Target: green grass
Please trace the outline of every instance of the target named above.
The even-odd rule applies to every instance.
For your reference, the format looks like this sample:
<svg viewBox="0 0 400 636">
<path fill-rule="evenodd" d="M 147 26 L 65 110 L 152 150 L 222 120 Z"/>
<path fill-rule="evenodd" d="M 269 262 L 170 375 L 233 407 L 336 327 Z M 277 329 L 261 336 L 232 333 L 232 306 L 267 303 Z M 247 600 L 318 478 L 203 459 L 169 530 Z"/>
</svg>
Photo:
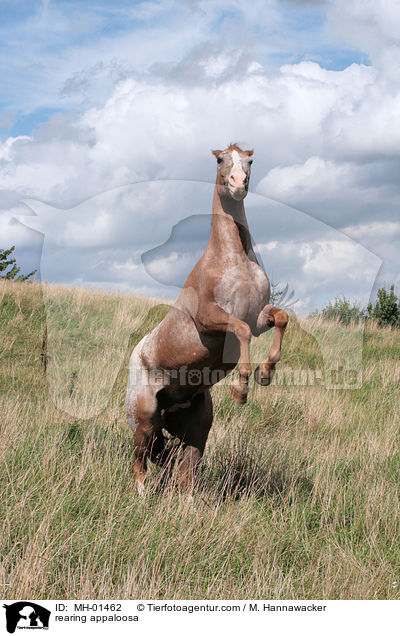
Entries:
<svg viewBox="0 0 400 636">
<path fill-rule="evenodd" d="M 363 383 L 358 390 L 326 390 L 321 382 L 311 386 L 251 386 L 248 404 L 241 408 L 231 401 L 227 381 L 213 388 L 215 418 L 192 501 L 178 494 L 173 474 L 151 467 L 145 498 L 138 497 L 130 471 L 134 444 L 123 414 L 129 352 L 137 341 L 155 325 L 169 309 L 153 300 L 57 288 L 45 288 L 30 284 L 2 283 L 0 289 L 0 460 L 0 554 L 0 583 L 7 598 L 148 598 L 191 599 L 290 598 L 383 599 L 400 598 L 400 477 L 399 424 L 400 332 L 368 325 L 364 334 Z M 303 329 L 304 324 L 292 319 L 285 337 L 281 368 L 319 369 L 323 358 L 316 339 Z M 44 302 L 52 304 L 52 318 L 58 329 L 48 322 L 57 346 L 70 347 L 52 359 L 57 348 L 48 351 L 49 372 L 44 374 L 42 344 L 46 328 Z M 269 338 L 268 334 L 253 345 L 254 356 L 263 355 Z M 63 385 L 56 390 L 48 376 L 59 368 Z M 71 396 L 68 382 L 74 369 L 78 372 Z M 316 330 L 346 328 L 318 323 Z M 79 409 L 87 394 L 91 396 L 83 410 Z"/>
</svg>

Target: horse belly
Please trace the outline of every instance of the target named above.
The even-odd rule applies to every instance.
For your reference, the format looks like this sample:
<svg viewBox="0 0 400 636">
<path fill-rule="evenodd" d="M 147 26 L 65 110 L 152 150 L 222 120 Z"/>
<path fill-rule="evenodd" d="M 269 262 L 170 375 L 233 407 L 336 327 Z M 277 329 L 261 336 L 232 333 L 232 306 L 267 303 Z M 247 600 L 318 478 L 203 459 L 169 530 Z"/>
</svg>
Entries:
<svg viewBox="0 0 400 636">
<path fill-rule="evenodd" d="M 149 336 L 144 352 L 147 365 L 151 368 L 170 370 L 176 370 L 184 367 L 188 369 L 202 369 L 206 367 L 210 369 L 217 369 L 232 368 L 236 363 L 239 356 L 239 350 L 236 339 L 225 333 L 206 334 L 200 335 L 191 317 L 173 307 L 167 316 Z M 224 360 L 227 356 L 228 362 L 226 366 Z"/>
</svg>

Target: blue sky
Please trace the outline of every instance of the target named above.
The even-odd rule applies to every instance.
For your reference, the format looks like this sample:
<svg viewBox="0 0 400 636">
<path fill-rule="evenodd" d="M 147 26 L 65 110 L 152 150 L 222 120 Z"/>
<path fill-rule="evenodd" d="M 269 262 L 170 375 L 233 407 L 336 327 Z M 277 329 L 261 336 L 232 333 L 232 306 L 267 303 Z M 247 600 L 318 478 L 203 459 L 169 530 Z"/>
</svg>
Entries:
<svg viewBox="0 0 400 636">
<path fill-rule="evenodd" d="M 122 245 L 124 237 L 137 234 L 137 197 L 151 210 L 147 191 L 130 191 L 128 184 L 166 179 L 186 182 L 213 183 L 215 168 L 209 149 L 237 140 L 255 149 L 251 187 L 253 194 L 273 199 L 325 225 L 305 236 L 293 216 L 296 233 L 274 226 L 275 236 L 270 236 L 270 226 L 254 213 L 255 240 L 272 256 L 278 241 L 286 260 L 273 262 L 274 273 L 301 294 L 304 312 L 343 292 L 362 301 L 382 281 L 398 283 L 400 129 L 399 118 L 400 73 L 399 14 L 395 0 L 297 0 L 256 0 L 248 6 L 237 0 L 162 0 L 158 2 L 81 2 L 0 0 L 0 229 L 5 247 L 15 243 L 18 260 L 29 270 L 40 265 L 42 237 L 15 222 L 15 215 L 28 212 L 22 201 L 28 199 L 48 202 L 53 216 L 44 254 L 46 277 L 51 281 L 164 295 L 175 294 L 141 270 L 140 253 L 156 248 L 151 216 L 142 218 L 141 243 L 129 254 L 129 245 Z M 168 240 L 173 224 L 185 218 L 185 210 L 171 216 L 172 195 L 163 190 L 164 207 L 157 207 L 157 221 L 163 232 L 157 238 L 159 246 Z M 374 266 L 365 277 L 365 261 L 348 239 L 362 246 L 370 256 L 370 262 L 383 263 L 376 283 Z M 203 191 L 198 187 L 188 214 L 209 213 Z M 98 230 L 90 244 L 91 262 L 78 237 L 89 231 L 88 218 Z M 338 278 L 329 275 L 323 261 L 336 255 L 342 261 Z M 126 187 L 131 194 L 114 200 L 101 192 Z M 169 260 L 177 267 L 189 262 L 183 253 L 172 254 Z M 80 210 L 72 223 L 59 211 Z M 64 236 L 61 259 L 54 236 Z M 96 209 L 81 204 L 93 199 Z M 123 223 L 123 234 L 111 226 Z M 347 276 L 347 261 L 353 277 Z"/>
<path fill-rule="evenodd" d="M 105 81 L 106 65 L 113 59 L 121 74 L 142 72 L 158 59 L 134 61 L 135 51 L 126 56 L 123 45 L 127 38 L 157 37 L 158 42 L 186 19 L 207 21 L 209 42 L 217 43 L 225 40 L 244 41 L 247 50 L 264 68 L 278 68 L 283 64 L 311 60 L 330 70 L 341 70 L 354 62 L 368 64 L 368 54 L 353 47 L 347 48 L 331 39 L 325 30 L 327 3 L 298 3 L 282 2 L 269 23 L 259 23 L 251 16 L 246 24 L 245 13 L 240 5 L 213 11 L 204 19 L 201 8 L 190 10 L 188 3 L 154 2 L 80 2 L 3 0 L 0 4 L 1 18 L 0 37 L 0 66 L 2 79 L 0 129 L 3 138 L 7 135 L 26 135 L 56 112 L 76 112 L 87 106 L 81 95 L 72 95 L 71 79 L 89 62 L 100 84 Z M 182 53 L 189 52 L 196 40 L 190 39 L 175 47 L 160 47 L 159 53 L 165 63 L 178 61 Z M 96 104 L 98 97 L 91 94 L 90 99 Z M 111 47 L 112 57 L 107 52 Z"/>
</svg>

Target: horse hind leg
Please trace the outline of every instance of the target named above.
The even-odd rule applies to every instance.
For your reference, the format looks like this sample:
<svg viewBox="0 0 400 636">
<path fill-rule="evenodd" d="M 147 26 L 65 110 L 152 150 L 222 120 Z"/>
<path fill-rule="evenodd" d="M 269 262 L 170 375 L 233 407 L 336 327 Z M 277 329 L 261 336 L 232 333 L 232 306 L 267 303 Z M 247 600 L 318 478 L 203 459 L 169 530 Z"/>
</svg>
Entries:
<svg viewBox="0 0 400 636">
<path fill-rule="evenodd" d="M 147 371 L 143 364 L 140 354 L 143 341 L 141 341 L 132 354 L 129 367 L 129 374 L 126 401 L 126 410 L 127 420 L 134 433 L 134 450 L 135 458 L 132 465 L 132 473 L 140 495 L 144 494 L 144 484 L 147 472 L 147 458 L 156 463 L 160 463 L 164 450 L 165 442 L 162 432 L 162 419 L 161 412 L 156 395 L 158 388 L 154 387 L 149 383 Z"/>
<path fill-rule="evenodd" d="M 279 362 L 282 342 L 286 327 L 289 319 L 288 314 L 284 310 L 267 305 L 260 314 L 257 323 L 257 330 L 260 334 L 275 326 L 275 331 L 272 344 L 266 361 L 261 362 L 254 372 L 255 381 L 263 386 L 268 386 L 271 382 L 276 370 L 276 364 Z"/>
<path fill-rule="evenodd" d="M 194 397 L 189 408 L 181 409 L 174 413 L 167 413 L 166 422 L 166 428 L 172 432 L 176 432 L 181 440 L 184 448 L 183 457 L 179 465 L 177 476 L 177 481 L 180 492 L 189 494 L 193 491 L 195 479 L 196 470 L 202 458 L 210 429 L 212 424 L 213 414 L 212 402 L 210 393 L 208 390 Z"/>
<path fill-rule="evenodd" d="M 132 470 L 135 482 L 140 495 L 144 495 L 144 484 L 147 472 L 147 460 L 149 459 L 157 463 L 163 452 L 165 441 L 161 431 L 161 416 L 156 397 L 150 387 L 142 388 L 131 402 L 128 403 L 127 410 L 128 422 L 133 430 L 134 434 L 134 452 L 135 458 L 132 464 Z"/>
</svg>

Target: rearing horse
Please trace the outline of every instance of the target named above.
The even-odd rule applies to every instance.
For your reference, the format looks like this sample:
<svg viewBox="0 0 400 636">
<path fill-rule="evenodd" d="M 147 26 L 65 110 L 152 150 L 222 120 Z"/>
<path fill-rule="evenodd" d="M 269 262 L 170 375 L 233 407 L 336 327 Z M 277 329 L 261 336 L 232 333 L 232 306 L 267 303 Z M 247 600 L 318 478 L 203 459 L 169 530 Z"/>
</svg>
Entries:
<svg viewBox="0 0 400 636">
<path fill-rule="evenodd" d="M 126 401 L 127 420 L 134 432 L 135 458 L 132 469 L 139 492 L 143 492 L 148 458 L 158 465 L 164 465 L 167 456 L 162 428 L 181 439 L 184 446 L 184 454 L 178 470 L 178 484 L 181 490 L 192 488 L 195 469 L 203 454 L 213 417 L 210 387 L 238 365 L 238 378 L 231 383 L 231 395 L 238 404 L 246 403 L 251 369 L 249 348 L 252 335 L 257 336 L 275 326 L 273 342 L 266 361 L 262 362 L 254 373 L 258 383 L 269 385 L 280 356 L 281 343 L 288 320 L 286 311 L 270 306 L 270 284 L 254 253 L 245 213 L 243 201 L 248 191 L 253 150 L 243 151 L 234 143 L 225 150 L 211 151 L 217 160 L 217 174 L 213 202 L 210 240 L 204 253 L 186 280 L 175 304 L 159 325 L 139 342 L 131 355 Z"/>
</svg>

